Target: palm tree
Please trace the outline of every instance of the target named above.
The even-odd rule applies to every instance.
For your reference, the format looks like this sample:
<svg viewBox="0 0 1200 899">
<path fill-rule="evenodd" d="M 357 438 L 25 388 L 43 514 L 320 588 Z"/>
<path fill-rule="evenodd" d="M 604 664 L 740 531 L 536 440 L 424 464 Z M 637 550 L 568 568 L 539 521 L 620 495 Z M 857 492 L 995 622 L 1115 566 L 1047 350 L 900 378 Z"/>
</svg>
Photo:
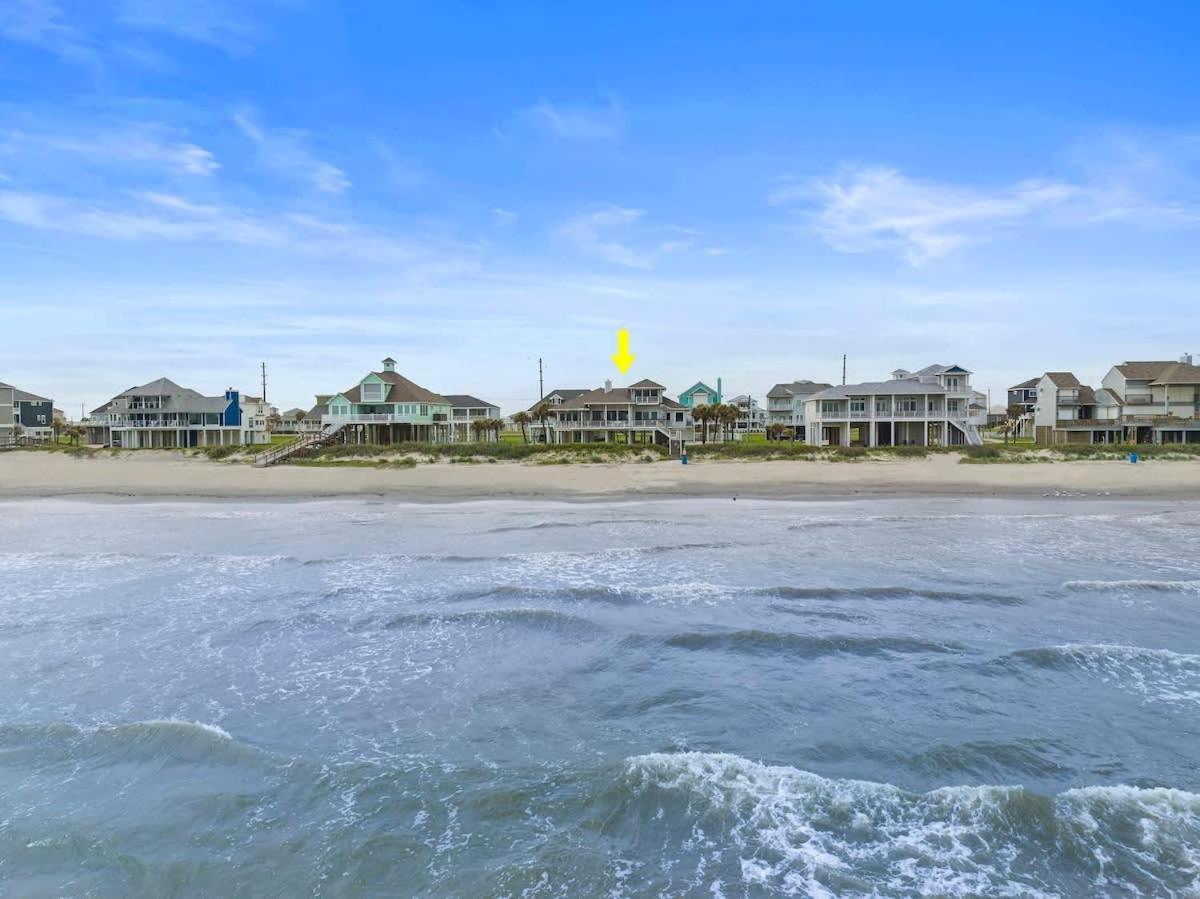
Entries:
<svg viewBox="0 0 1200 899">
<path fill-rule="evenodd" d="M 766 432 L 768 439 L 779 440 L 782 438 L 786 429 L 782 423 L 772 423 L 767 427 Z"/>
<path fill-rule="evenodd" d="M 542 441 L 549 444 L 548 420 L 552 413 L 552 407 L 550 403 L 543 401 L 538 404 L 533 413 L 536 418 L 539 419 L 542 425 Z"/>
<path fill-rule="evenodd" d="M 692 416 L 694 421 L 700 425 L 701 429 L 701 440 L 702 444 L 706 444 L 708 435 L 708 424 L 712 417 L 712 406 L 705 404 L 697 404 L 692 410 Z"/>
<path fill-rule="evenodd" d="M 489 420 L 496 442 L 500 442 L 502 432 L 505 426 L 505 421 L 500 418 L 494 418 Z"/>
<path fill-rule="evenodd" d="M 725 426 L 726 434 L 729 440 L 732 440 L 735 427 L 740 417 L 740 411 L 737 406 L 730 404 L 724 404 L 718 407 L 717 419 L 720 424 Z"/>
<path fill-rule="evenodd" d="M 524 443 L 529 444 L 528 425 L 532 419 L 528 412 L 523 411 L 519 411 L 511 416 L 511 421 L 520 427 Z"/>
<path fill-rule="evenodd" d="M 488 426 L 488 420 L 480 418 L 477 418 L 471 422 L 470 426 L 472 431 L 473 431 L 476 442 L 482 442 L 482 435 L 484 431 Z"/>
</svg>

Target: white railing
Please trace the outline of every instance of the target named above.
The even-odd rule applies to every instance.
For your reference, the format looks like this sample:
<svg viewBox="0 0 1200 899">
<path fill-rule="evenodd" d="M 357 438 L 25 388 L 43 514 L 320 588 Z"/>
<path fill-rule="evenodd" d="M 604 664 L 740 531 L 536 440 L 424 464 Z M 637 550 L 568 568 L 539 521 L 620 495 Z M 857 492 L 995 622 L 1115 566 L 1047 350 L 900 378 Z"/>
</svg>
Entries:
<svg viewBox="0 0 1200 899">
<path fill-rule="evenodd" d="M 343 416 L 326 415 L 322 416 L 322 425 L 331 425 L 377 423 L 435 424 L 451 424 L 450 420 L 441 421 L 435 420 L 430 416 L 381 413 L 354 413 Z"/>
</svg>

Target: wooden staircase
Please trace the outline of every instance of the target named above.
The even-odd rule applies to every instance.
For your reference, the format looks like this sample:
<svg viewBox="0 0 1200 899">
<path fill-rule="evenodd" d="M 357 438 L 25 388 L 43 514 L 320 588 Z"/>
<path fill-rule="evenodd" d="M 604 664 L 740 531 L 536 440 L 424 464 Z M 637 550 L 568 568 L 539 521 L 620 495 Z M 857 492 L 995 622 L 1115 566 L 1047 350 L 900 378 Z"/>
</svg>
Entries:
<svg viewBox="0 0 1200 899">
<path fill-rule="evenodd" d="M 254 456 L 253 461 L 255 467 L 264 468 L 331 443 L 342 428 L 343 424 L 338 424 L 331 427 L 327 426 L 320 432 L 313 434 L 300 435 L 297 439 L 271 448 Z"/>
</svg>

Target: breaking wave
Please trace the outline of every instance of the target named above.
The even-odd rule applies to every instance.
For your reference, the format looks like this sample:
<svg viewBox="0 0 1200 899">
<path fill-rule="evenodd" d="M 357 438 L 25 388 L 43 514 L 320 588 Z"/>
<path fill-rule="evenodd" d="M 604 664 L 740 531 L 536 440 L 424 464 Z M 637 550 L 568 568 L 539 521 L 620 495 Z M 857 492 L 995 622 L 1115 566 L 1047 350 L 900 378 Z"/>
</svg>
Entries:
<svg viewBox="0 0 1200 899">
<path fill-rule="evenodd" d="M 696 632 L 678 634 L 665 639 L 666 646 L 690 650 L 720 650 L 739 653 L 782 653 L 808 657 L 836 654 L 844 654 L 875 657 L 896 654 L 923 653 L 946 653 L 960 651 L 964 648 L 956 644 L 930 641 L 905 637 L 835 635 L 824 636 L 752 629 L 725 632 L 706 633 Z"/>
<path fill-rule="evenodd" d="M 1167 650 L 1117 644 L 1066 644 L 1057 646 L 1016 651 L 1000 661 L 1012 661 L 1041 668 L 1080 671 L 1118 688 L 1138 694 L 1148 701 L 1200 705 L 1200 656 Z"/>
<path fill-rule="evenodd" d="M 699 872 L 718 889 L 736 884 L 735 892 L 814 896 L 940 895 L 944 896 L 1189 895 L 1200 886 L 1200 796 L 1179 790 L 1121 786 L 1077 788 L 1055 796 L 1040 795 L 1015 786 L 952 786 L 920 794 L 882 783 L 825 778 L 796 768 L 760 764 L 730 753 L 645 754 L 628 760 L 622 786 L 625 801 L 606 826 L 611 831 L 629 831 L 648 846 L 658 844 L 674 871 Z"/>
<path fill-rule="evenodd" d="M 1094 592 L 1123 592 L 1140 591 L 1200 593 L 1200 580 L 1172 580 L 1128 579 L 1126 580 L 1074 580 L 1065 582 L 1062 586 L 1064 590 Z"/>
</svg>

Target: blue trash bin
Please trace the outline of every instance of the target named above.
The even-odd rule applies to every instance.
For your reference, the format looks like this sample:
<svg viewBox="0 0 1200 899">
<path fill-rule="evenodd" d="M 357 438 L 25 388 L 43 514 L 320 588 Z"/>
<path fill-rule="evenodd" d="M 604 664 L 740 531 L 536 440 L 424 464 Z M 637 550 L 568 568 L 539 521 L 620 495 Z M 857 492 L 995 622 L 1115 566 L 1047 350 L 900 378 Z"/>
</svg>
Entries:
<svg viewBox="0 0 1200 899">
<path fill-rule="evenodd" d="M 1138 454 L 1135 452 L 1131 452 L 1129 455 L 1129 459 L 1130 463 L 1136 464 L 1138 461 Z"/>
</svg>

